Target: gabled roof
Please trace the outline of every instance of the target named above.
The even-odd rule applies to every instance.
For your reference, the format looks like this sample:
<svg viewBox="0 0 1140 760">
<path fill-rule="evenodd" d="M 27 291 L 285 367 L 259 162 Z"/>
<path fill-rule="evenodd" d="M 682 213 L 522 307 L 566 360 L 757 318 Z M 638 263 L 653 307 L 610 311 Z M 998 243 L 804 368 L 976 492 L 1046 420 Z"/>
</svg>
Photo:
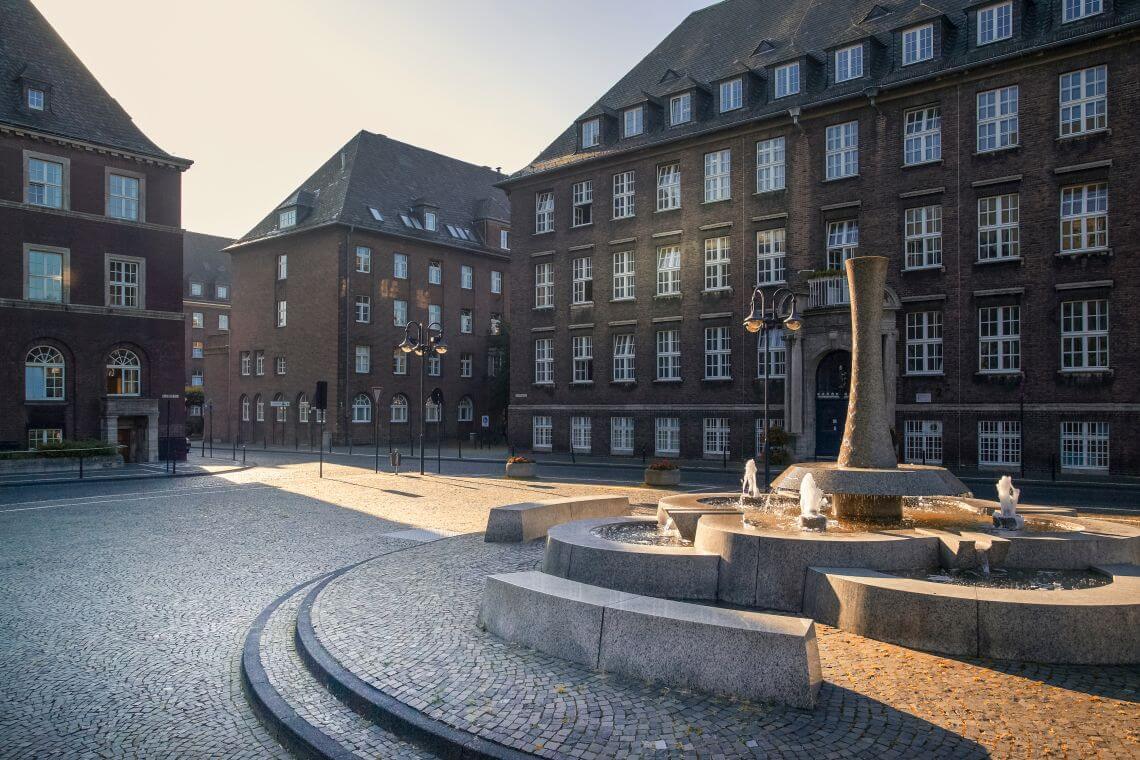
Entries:
<svg viewBox="0 0 1140 760">
<path fill-rule="evenodd" d="M 168 161 L 185 168 L 192 162 L 175 157 L 159 148 L 136 126 L 123 108 L 106 91 L 29 0 L 0 0 L 0 123 Z M 25 108 L 23 88 L 26 79 L 50 87 L 48 107 L 44 112 Z"/>
<path fill-rule="evenodd" d="M 223 250 L 235 241 L 229 238 L 186 231 L 183 236 L 183 269 L 185 282 L 196 281 L 210 283 L 222 282 L 230 283 L 230 255 Z M 208 299 L 213 297 L 212 292 L 206 292 L 202 297 Z M 231 291 L 231 301 L 233 296 Z"/>
<path fill-rule="evenodd" d="M 469 228 L 477 219 L 509 220 L 509 205 L 505 193 L 493 185 L 505 179 L 502 174 L 489 168 L 468 163 L 366 131 L 360 131 L 234 245 L 239 246 L 253 241 L 291 234 L 327 224 L 342 224 L 473 249 L 485 249 L 482 244 L 455 238 L 448 232 L 447 225 Z M 439 226 L 436 232 L 406 227 L 399 216 L 406 215 L 425 197 L 439 209 Z M 297 205 L 302 200 L 309 204 L 299 213 L 296 226 L 277 230 L 278 211 Z M 384 220 L 377 220 L 371 209 L 376 209 Z"/>
</svg>

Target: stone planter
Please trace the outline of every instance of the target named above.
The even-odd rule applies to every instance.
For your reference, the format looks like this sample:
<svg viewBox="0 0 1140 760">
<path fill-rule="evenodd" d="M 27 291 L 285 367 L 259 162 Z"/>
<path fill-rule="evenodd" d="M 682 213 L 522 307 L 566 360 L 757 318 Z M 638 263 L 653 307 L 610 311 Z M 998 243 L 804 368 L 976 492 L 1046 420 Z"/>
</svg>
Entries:
<svg viewBox="0 0 1140 760">
<path fill-rule="evenodd" d="M 644 481 L 646 485 L 655 486 L 675 486 L 680 484 L 681 478 L 681 469 L 664 470 L 650 469 L 644 469 Z"/>
<path fill-rule="evenodd" d="M 507 478 L 532 478 L 536 476 L 536 472 L 537 464 L 533 462 L 527 462 L 525 463 L 507 463 L 505 472 Z"/>
<path fill-rule="evenodd" d="M 0 474 L 51 473 L 78 472 L 81 460 L 77 457 L 34 457 L 27 459 L 0 460 Z M 85 470 L 91 470 L 123 467 L 123 458 L 117 454 L 108 456 L 95 456 L 83 458 L 83 466 Z"/>
</svg>

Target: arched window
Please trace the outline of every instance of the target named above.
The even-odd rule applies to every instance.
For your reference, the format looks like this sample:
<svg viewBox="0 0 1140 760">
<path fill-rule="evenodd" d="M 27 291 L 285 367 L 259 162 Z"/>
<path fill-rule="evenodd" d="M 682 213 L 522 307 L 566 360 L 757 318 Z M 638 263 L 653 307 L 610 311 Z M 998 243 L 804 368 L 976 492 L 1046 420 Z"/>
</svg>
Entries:
<svg viewBox="0 0 1140 760">
<path fill-rule="evenodd" d="M 107 395 L 112 396 L 138 396 L 141 392 L 141 364 L 136 354 L 126 349 L 117 349 L 108 356 L 107 365 Z"/>
<path fill-rule="evenodd" d="M 264 407 L 264 402 L 259 393 L 255 398 L 254 407 L 255 405 L 256 422 L 262 422 L 265 420 Z"/>
<path fill-rule="evenodd" d="M 463 397 L 459 402 L 457 408 L 457 418 L 458 422 L 469 422 L 473 421 L 474 415 L 474 408 L 472 400 L 468 397 Z"/>
<path fill-rule="evenodd" d="M 243 422 L 250 422 L 250 400 L 247 396 L 243 395 L 240 402 L 241 412 L 241 418 Z"/>
<path fill-rule="evenodd" d="M 276 404 L 273 406 L 275 414 L 275 418 L 277 422 L 283 423 L 287 422 L 288 408 L 282 404 Z M 284 402 L 284 396 L 280 393 L 276 393 L 273 398 L 273 402 Z"/>
<path fill-rule="evenodd" d="M 297 400 L 298 416 L 298 422 L 302 424 L 307 424 L 309 421 L 310 405 L 306 393 L 300 393 Z"/>
<path fill-rule="evenodd" d="M 436 423 L 440 422 L 441 416 L 441 406 L 434 403 L 430 400 L 428 400 L 425 405 L 425 421 L 429 423 Z"/>
<path fill-rule="evenodd" d="M 396 423 L 404 423 L 408 422 L 408 399 L 402 394 L 398 394 L 393 397 L 391 404 L 391 422 Z"/>
<path fill-rule="evenodd" d="M 51 400 L 63 400 L 65 396 L 64 380 L 65 374 L 65 361 L 60 351 L 53 347 L 41 345 L 30 350 L 26 357 L 25 370 L 25 398 L 30 401 Z"/>
<path fill-rule="evenodd" d="M 372 402 L 366 394 L 359 394 L 354 398 L 352 408 L 352 421 L 355 423 L 369 423 L 372 419 Z"/>
</svg>

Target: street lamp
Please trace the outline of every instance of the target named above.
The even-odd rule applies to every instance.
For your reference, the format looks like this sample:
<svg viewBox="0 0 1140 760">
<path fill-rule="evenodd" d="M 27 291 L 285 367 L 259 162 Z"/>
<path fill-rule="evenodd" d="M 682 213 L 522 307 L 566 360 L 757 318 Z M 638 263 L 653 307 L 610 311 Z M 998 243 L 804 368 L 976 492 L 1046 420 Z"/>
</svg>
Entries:
<svg viewBox="0 0 1140 760">
<path fill-rule="evenodd" d="M 420 429 L 419 435 L 420 455 L 420 474 L 425 475 L 424 435 L 425 431 L 424 382 L 427 359 L 433 356 L 441 356 L 447 353 L 448 347 L 443 338 L 443 327 L 438 323 L 431 323 L 425 327 L 421 322 L 409 321 L 405 327 L 405 339 L 396 347 L 407 354 L 413 353 L 421 358 L 421 365 L 419 395 Z M 411 335 L 415 327 L 415 336 Z"/>
<path fill-rule="evenodd" d="M 750 313 L 743 323 L 744 328 L 750 333 L 757 333 L 763 331 L 765 345 L 764 366 L 763 419 L 763 439 L 764 481 L 766 489 L 771 481 L 770 470 L 770 444 L 769 393 L 771 366 L 770 350 L 771 344 L 771 331 L 783 326 L 794 333 L 802 328 L 802 320 L 797 310 L 795 295 L 791 290 L 785 287 L 779 288 L 771 294 L 771 306 L 770 310 L 764 293 L 760 286 L 756 286 L 751 298 Z"/>
</svg>

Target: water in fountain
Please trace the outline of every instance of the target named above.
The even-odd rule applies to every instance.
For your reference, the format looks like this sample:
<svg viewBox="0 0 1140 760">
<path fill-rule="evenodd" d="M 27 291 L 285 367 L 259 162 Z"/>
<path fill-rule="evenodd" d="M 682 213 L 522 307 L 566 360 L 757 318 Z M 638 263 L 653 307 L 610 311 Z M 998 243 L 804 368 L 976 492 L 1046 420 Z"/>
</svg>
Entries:
<svg viewBox="0 0 1140 760">
<path fill-rule="evenodd" d="M 977 570 L 945 569 L 933 574 L 924 572 L 898 573 L 903 577 L 952 585 L 1016 590 L 1053 591 L 1087 589 L 1105 586 L 1113 581 L 1110 577 L 1092 570 L 1053 570 L 999 569 L 988 572 Z"/>
</svg>

